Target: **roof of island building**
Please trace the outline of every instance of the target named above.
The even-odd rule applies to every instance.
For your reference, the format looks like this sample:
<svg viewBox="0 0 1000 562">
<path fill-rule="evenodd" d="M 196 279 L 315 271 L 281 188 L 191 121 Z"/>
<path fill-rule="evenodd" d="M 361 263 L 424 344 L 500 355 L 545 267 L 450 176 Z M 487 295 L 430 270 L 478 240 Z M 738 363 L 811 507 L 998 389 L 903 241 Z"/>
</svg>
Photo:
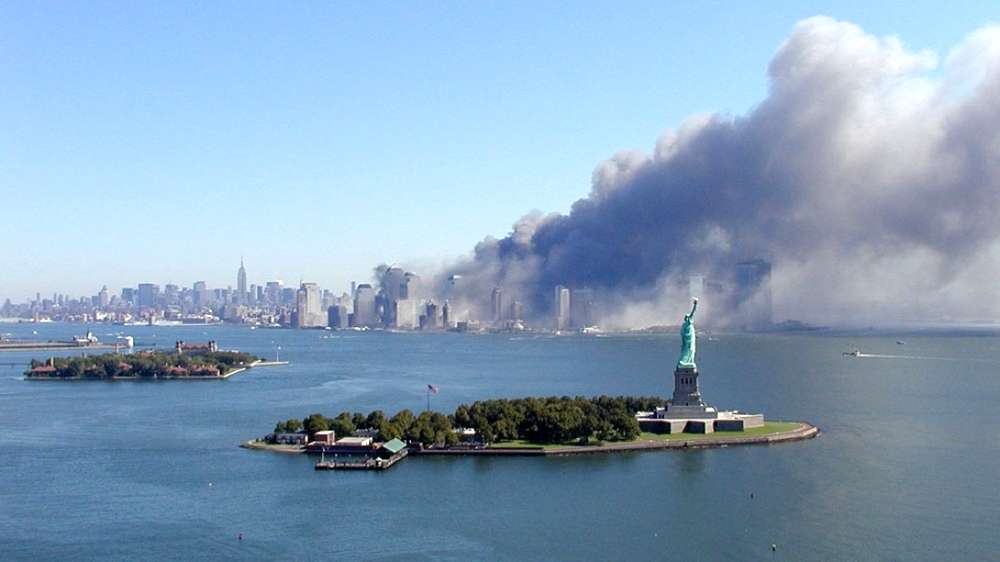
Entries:
<svg viewBox="0 0 1000 562">
<path fill-rule="evenodd" d="M 371 445 L 373 440 L 371 437 L 343 437 L 335 442 L 336 446 L 366 447 Z"/>
<path fill-rule="evenodd" d="M 397 438 L 393 438 L 393 439 L 389 441 L 382 444 L 382 448 L 388 451 L 393 454 L 395 454 L 404 449 L 407 446 L 404 442 Z"/>
</svg>

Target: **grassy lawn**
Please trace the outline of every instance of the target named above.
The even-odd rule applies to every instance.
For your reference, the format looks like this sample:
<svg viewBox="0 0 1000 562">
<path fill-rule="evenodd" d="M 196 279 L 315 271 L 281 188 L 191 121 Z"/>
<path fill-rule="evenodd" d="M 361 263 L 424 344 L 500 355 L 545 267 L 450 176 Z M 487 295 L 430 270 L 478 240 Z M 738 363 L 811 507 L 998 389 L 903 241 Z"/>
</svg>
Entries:
<svg viewBox="0 0 1000 562">
<path fill-rule="evenodd" d="M 589 446 L 599 447 L 611 444 L 632 443 L 647 441 L 659 441 L 736 438 L 758 436 L 790 431 L 797 428 L 800 424 L 793 422 L 766 422 L 763 427 L 753 428 L 740 432 L 725 431 L 707 434 L 680 433 L 676 434 L 664 434 L 644 432 L 635 440 L 624 442 L 604 442 L 592 441 Z M 506 448 L 531 448 L 551 450 L 557 450 L 563 448 L 581 446 L 575 442 L 560 444 L 541 444 L 523 440 L 515 440 L 495 443 L 491 445 L 491 448 L 501 449 Z"/>
</svg>

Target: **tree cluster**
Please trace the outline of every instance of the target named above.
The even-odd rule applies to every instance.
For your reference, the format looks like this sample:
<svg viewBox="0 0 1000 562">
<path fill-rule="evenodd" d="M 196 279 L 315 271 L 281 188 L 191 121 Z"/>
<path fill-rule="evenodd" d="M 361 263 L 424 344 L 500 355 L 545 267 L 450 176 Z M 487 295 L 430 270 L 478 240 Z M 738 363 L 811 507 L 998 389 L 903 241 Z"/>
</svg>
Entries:
<svg viewBox="0 0 1000 562">
<path fill-rule="evenodd" d="M 577 397 L 556 397 L 489 400 L 460 405 L 452 415 L 426 411 L 416 415 L 409 410 L 403 410 L 388 419 L 380 409 L 367 414 L 344 412 L 330 419 L 317 412 L 300 421 L 295 419 L 279 421 L 275 427 L 275 433 L 306 431 L 311 439 L 317 431 L 334 430 L 338 438 L 350 435 L 358 429 L 376 430 L 378 440 L 385 441 L 396 438 L 426 445 L 442 445 L 458 443 L 458 436 L 454 428 L 473 428 L 486 443 L 521 439 L 543 444 L 580 443 L 585 444 L 594 439 L 601 441 L 635 439 L 641 433 L 634 414 L 641 410 L 652 410 L 666 404 L 666 400 L 655 397 L 600 396 L 591 398 Z"/>
<path fill-rule="evenodd" d="M 641 410 L 652 410 L 665 404 L 665 400 L 654 397 L 614 397 L 604 396 L 589 398 L 557 397 L 489 400 L 476 402 L 469 406 L 459 406 L 453 417 L 456 424 L 463 427 L 472 427 L 488 442 L 522 439 L 538 443 L 549 444 L 575 442 L 586 444 L 593 438 L 601 441 L 634 439 L 641 433 L 634 414 Z"/>
<path fill-rule="evenodd" d="M 403 410 L 388 419 L 380 409 L 365 415 L 359 412 L 352 413 L 345 411 L 332 418 L 326 417 L 317 412 L 300 421 L 293 419 L 278 422 L 273 432 L 278 433 L 305 431 L 311 440 L 318 431 L 333 430 L 338 438 L 350 435 L 357 430 L 366 429 L 375 430 L 377 440 L 386 441 L 396 438 L 427 445 L 457 444 L 458 438 L 453 429 L 451 417 L 435 412 L 424 412 L 415 416 L 411 410 Z"/>
</svg>

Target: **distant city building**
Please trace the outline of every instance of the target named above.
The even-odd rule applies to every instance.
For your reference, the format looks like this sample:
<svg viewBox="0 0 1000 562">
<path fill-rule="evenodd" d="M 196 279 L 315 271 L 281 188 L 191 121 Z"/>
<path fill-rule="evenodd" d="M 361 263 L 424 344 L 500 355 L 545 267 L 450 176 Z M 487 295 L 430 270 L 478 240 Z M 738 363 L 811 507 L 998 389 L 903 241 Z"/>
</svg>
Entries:
<svg viewBox="0 0 1000 562">
<path fill-rule="evenodd" d="M 136 300 L 135 289 L 131 288 L 123 288 L 121 292 L 121 298 L 124 303 L 133 305 L 136 304 Z"/>
<path fill-rule="evenodd" d="M 401 293 L 404 289 L 404 284 L 405 274 L 404 270 L 398 267 L 390 267 L 384 273 L 381 280 L 381 288 L 387 298 L 390 302 L 396 301 L 402 298 Z"/>
<path fill-rule="evenodd" d="M 494 324 L 499 324 L 504 319 L 503 308 L 503 290 L 499 287 L 494 287 L 491 293 L 491 319 Z"/>
<path fill-rule="evenodd" d="M 180 287 L 174 284 L 168 284 L 164 286 L 163 297 L 163 301 L 166 306 L 176 306 L 180 304 Z"/>
<path fill-rule="evenodd" d="M 397 315 L 398 303 L 411 299 L 415 299 L 419 292 L 419 276 L 411 272 L 405 272 L 402 268 L 394 266 L 385 270 L 381 278 L 381 298 L 379 303 L 382 310 L 382 321 L 386 327 L 407 327 L 411 324 L 415 324 L 415 320 L 408 316 L 405 322 L 408 326 L 402 326 Z M 409 304 L 404 304 L 404 314 L 408 313 L 411 306 L 415 309 L 416 305 L 414 301 Z"/>
<path fill-rule="evenodd" d="M 282 304 L 283 281 L 279 280 L 274 281 L 268 281 L 265 287 L 264 294 L 266 302 L 271 306 L 278 306 Z"/>
<path fill-rule="evenodd" d="M 769 328 L 772 324 L 771 265 L 768 261 L 757 259 L 736 264 L 736 291 L 737 323 L 740 328 L 746 330 L 759 330 Z"/>
<path fill-rule="evenodd" d="M 241 256 L 240 266 L 237 273 L 237 289 L 236 304 L 246 304 L 248 300 L 247 276 L 243 259 Z"/>
<path fill-rule="evenodd" d="M 425 305 L 423 314 L 420 319 L 420 328 L 423 330 L 432 330 L 440 328 L 438 313 L 438 306 L 432 301 L 428 301 Z"/>
<path fill-rule="evenodd" d="M 441 309 L 442 327 L 447 330 L 451 329 L 452 325 L 451 316 L 450 305 L 448 301 L 445 301 L 442 306 Z"/>
<path fill-rule="evenodd" d="M 335 329 L 345 329 L 349 327 L 349 315 L 347 307 L 341 303 L 328 307 L 328 327 Z"/>
<path fill-rule="evenodd" d="M 143 307 L 155 307 L 158 301 L 160 290 L 159 285 L 151 283 L 140 283 L 138 286 L 138 306 Z"/>
<path fill-rule="evenodd" d="M 108 289 L 105 284 L 99 292 L 97 296 L 97 302 L 98 306 L 103 307 L 107 307 L 110 301 L 110 297 Z"/>
<path fill-rule="evenodd" d="M 327 323 L 327 316 L 323 313 L 321 292 L 319 286 L 315 283 L 307 283 L 303 282 L 297 294 L 296 311 L 297 309 L 297 327 L 302 328 L 326 327 Z"/>
<path fill-rule="evenodd" d="M 410 272 L 406 272 L 401 286 L 400 295 L 400 299 L 415 299 L 420 297 L 420 278 L 417 274 Z"/>
<path fill-rule="evenodd" d="M 562 285 L 556 285 L 554 292 L 554 308 L 555 330 L 566 330 L 570 325 L 571 312 L 570 307 L 570 290 Z"/>
<path fill-rule="evenodd" d="M 395 319 L 395 327 L 402 329 L 414 329 L 418 327 L 419 323 L 416 302 L 412 299 L 402 299 L 395 302 L 395 309 L 393 314 Z"/>
<path fill-rule="evenodd" d="M 374 288 L 369 284 L 366 283 L 355 286 L 353 318 L 353 326 L 358 327 L 374 327 L 378 326 L 379 320 L 377 313 L 376 300 L 376 294 Z"/>
</svg>

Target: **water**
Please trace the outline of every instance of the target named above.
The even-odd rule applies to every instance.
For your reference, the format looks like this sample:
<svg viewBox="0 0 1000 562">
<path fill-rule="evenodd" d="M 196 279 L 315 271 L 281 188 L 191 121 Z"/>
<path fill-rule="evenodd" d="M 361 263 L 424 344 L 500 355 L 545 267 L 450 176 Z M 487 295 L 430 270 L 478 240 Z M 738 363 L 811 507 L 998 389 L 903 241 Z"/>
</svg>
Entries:
<svg viewBox="0 0 1000 562">
<path fill-rule="evenodd" d="M 808 335 L 721 336 L 698 340 L 703 395 L 714 405 L 764 413 L 771 419 L 812 421 L 825 432 L 818 439 L 782 445 L 559 458 L 411 458 L 388 472 L 314 472 L 311 459 L 239 449 L 239 441 L 268 433 L 276 420 L 318 412 L 423 409 L 428 382 L 441 388 L 431 405 L 442 412 L 480 398 L 538 395 L 669 394 L 677 336 L 536 338 L 499 335 L 339 333 L 211 327 L 97 327 L 93 331 L 104 340 L 123 329 L 139 342 L 171 346 L 175 340 L 218 340 L 222 346 L 273 357 L 277 345 L 291 366 L 256 369 L 226 381 L 138 383 L 54 383 L 21 381 L 22 367 L 0 366 L 0 558 L 7 560 L 275 559 L 462 560 L 616 560 L 639 559 L 746 560 L 994 560 L 1000 557 L 1000 490 L 996 477 L 1000 462 L 997 406 L 1000 402 L 1000 337 L 906 336 L 907 346 L 895 345 L 897 337 Z M 69 336 L 81 327 L 4 325 L 2 331 L 41 337 Z M 31 354 L 4 353 L 0 362 L 27 361 Z M 847 358 L 841 352 L 857 347 L 873 357 Z"/>
</svg>

